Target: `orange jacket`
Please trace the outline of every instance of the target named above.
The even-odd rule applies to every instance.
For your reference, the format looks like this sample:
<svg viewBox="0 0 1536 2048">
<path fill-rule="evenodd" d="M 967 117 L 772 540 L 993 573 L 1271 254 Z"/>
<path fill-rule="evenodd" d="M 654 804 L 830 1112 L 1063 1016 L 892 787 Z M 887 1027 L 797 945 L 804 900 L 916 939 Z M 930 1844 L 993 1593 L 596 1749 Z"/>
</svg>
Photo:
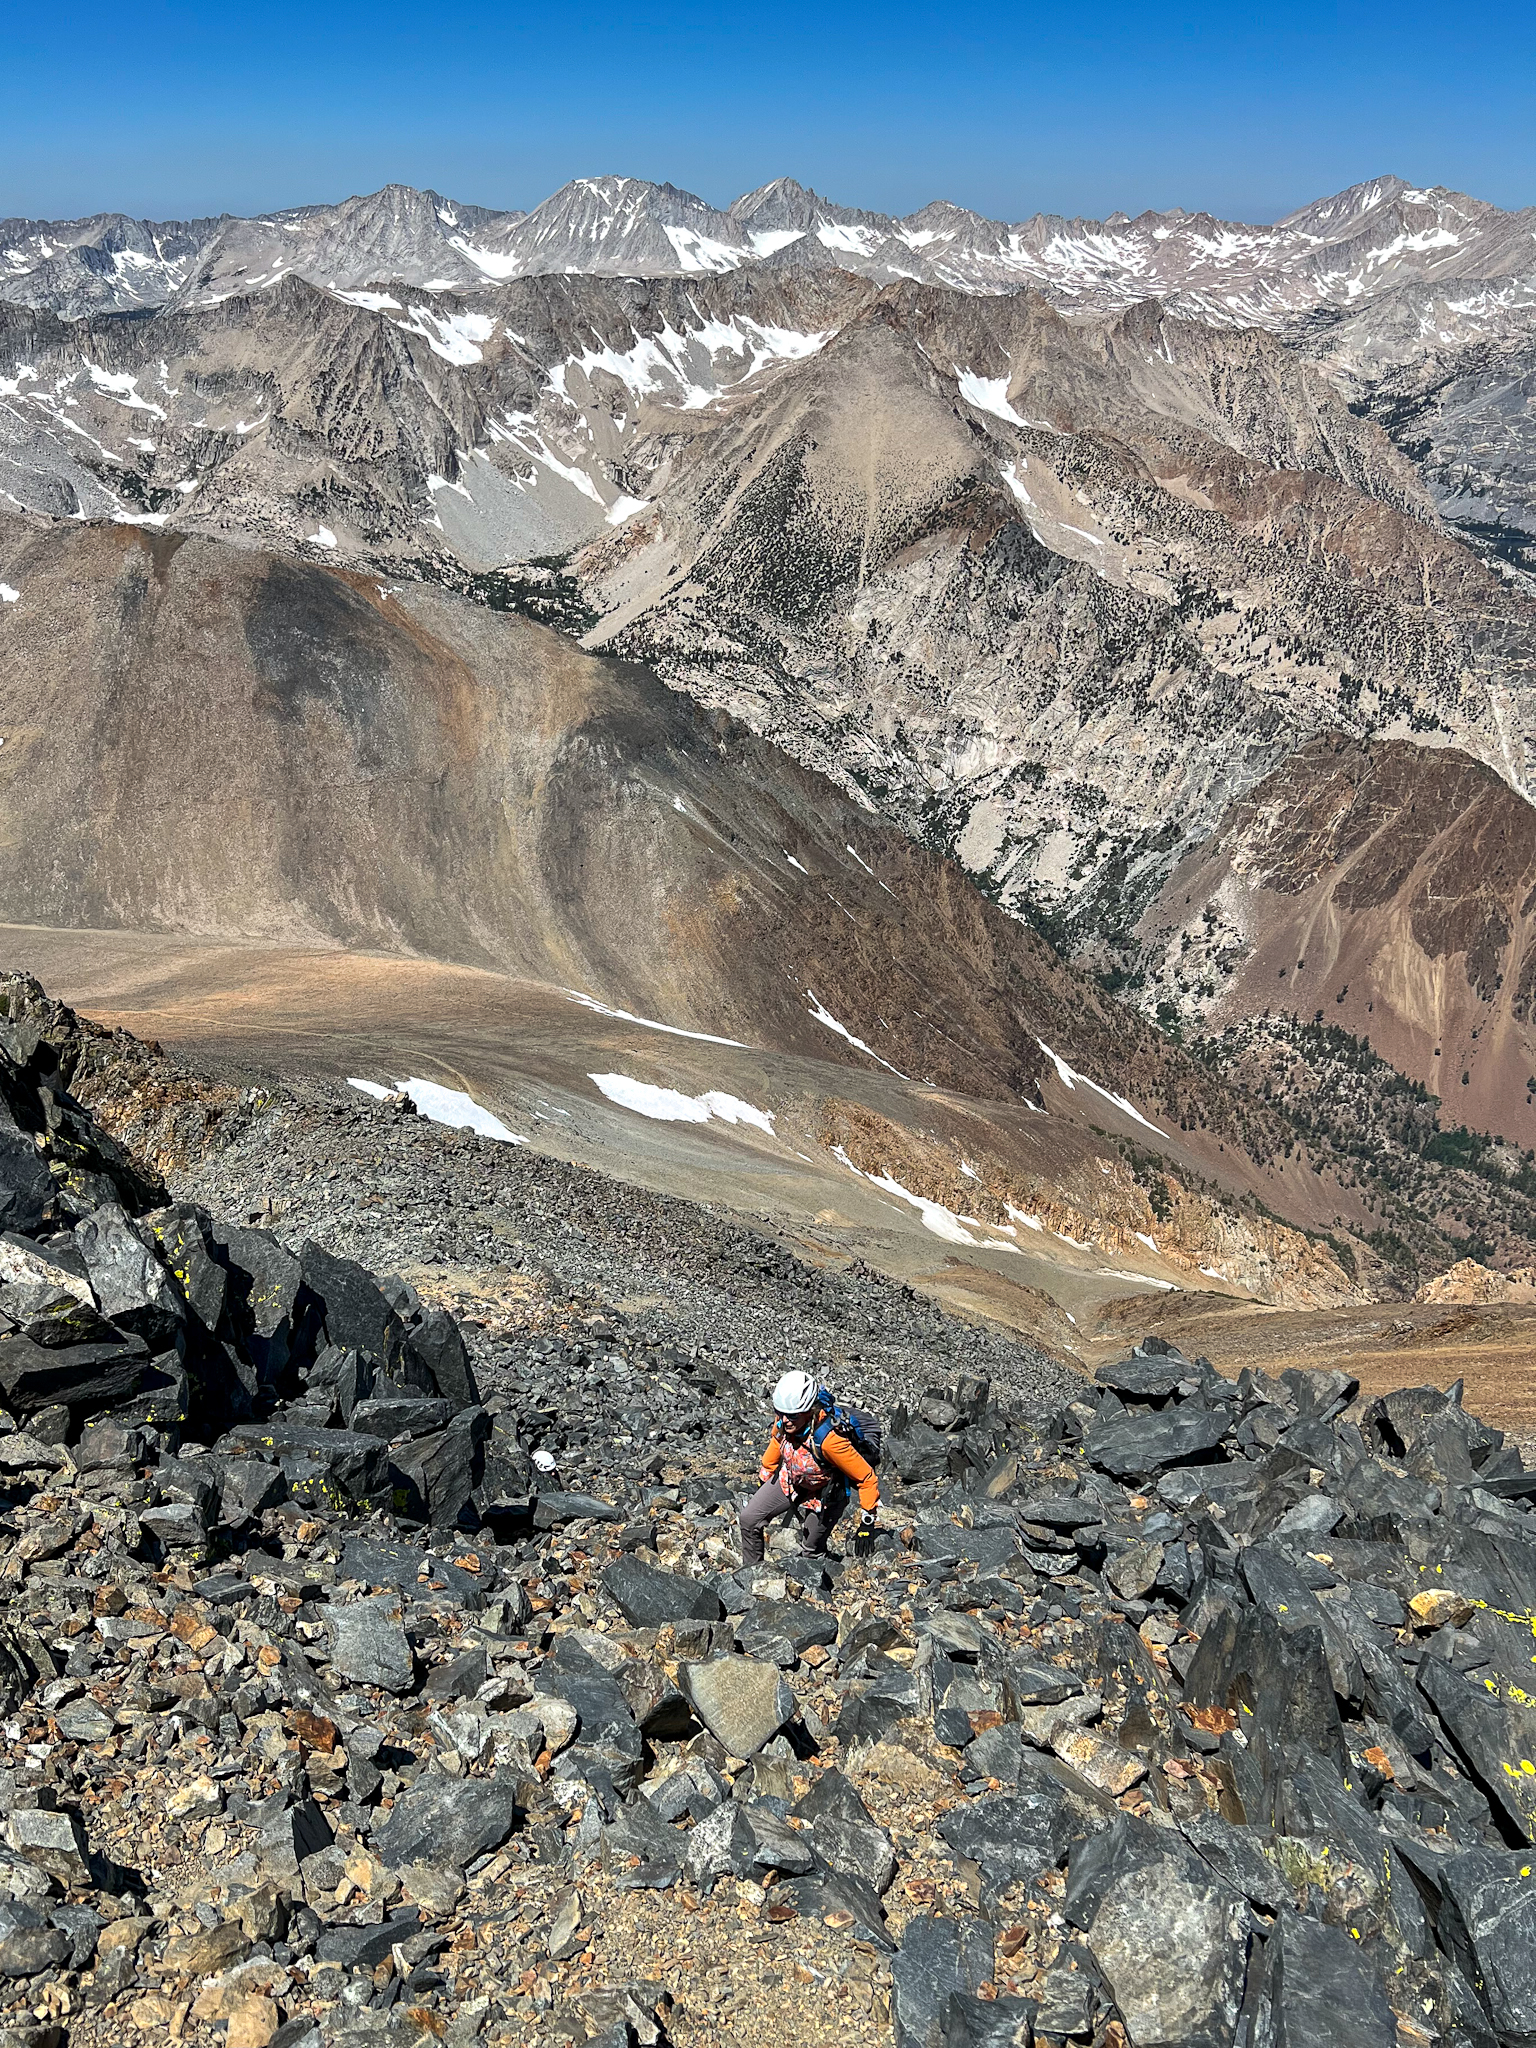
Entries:
<svg viewBox="0 0 1536 2048">
<path fill-rule="evenodd" d="M 849 1440 L 839 1432 L 829 1430 L 820 1447 L 822 1459 L 844 1476 L 857 1491 L 861 1509 L 866 1513 L 874 1511 L 879 1501 L 879 1485 L 875 1470 Z M 761 1468 L 765 1481 L 778 1471 L 783 1458 L 783 1442 L 776 1422 L 763 1456 Z"/>
</svg>

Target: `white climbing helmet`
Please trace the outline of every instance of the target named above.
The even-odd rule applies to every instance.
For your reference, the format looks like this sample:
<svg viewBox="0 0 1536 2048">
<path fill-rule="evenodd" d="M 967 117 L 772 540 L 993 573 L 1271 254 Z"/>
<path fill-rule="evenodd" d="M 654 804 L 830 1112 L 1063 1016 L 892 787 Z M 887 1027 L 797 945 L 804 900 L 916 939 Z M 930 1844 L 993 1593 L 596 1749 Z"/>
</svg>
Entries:
<svg viewBox="0 0 1536 2048">
<path fill-rule="evenodd" d="M 782 1376 L 773 1390 L 772 1403 L 776 1413 L 788 1417 L 798 1417 L 808 1413 L 815 1403 L 817 1389 L 814 1380 L 803 1371 L 790 1371 Z"/>
</svg>

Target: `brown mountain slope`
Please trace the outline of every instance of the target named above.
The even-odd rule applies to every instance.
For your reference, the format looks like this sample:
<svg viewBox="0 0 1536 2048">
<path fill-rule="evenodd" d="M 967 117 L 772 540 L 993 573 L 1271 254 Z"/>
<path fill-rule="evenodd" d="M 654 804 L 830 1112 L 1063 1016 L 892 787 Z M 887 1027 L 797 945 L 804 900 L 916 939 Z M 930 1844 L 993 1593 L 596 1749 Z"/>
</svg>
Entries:
<svg viewBox="0 0 1536 2048">
<path fill-rule="evenodd" d="M 1389 1062 L 1442 1097 L 1447 1117 L 1530 1144 L 1536 1137 L 1536 1016 L 1536 810 L 1483 765 L 1458 752 L 1384 741 L 1366 747 L 1335 734 L 1314 739 L 1229 810 L 1209 842 L 1179 865 L 1142 923 L 1152 994 L 1199 1007 L 1211 1025 L 1273 1009 L 1314 1017 L 1363 1037 Z"/>
<path fill-rule="evenodd" d="M 557 634 L 423 586 L 399 587 L 206 541 L 156 538 L 126 527 L 47 528 L 0 521 L 0 555 L 27 602 L 0 608 L 0 838 L 10 922 L 146 930 L 405 953 L 586 989 L 617 1005 L 778 1049 L 864 1061 L 816 1015 L 817 1004 L 901 1072 L 986 1097 L 1036 1096 L 1047 1064 L 1040 1037 L 1088 1074 L 1105 1073 L 1173 1118 L 1235 1134 L 1240 1112 L 1198 1066 L 982 897 L 956 866 L 911 843 L 773 747 L 662 687 L 642 669 L 588 656 Z"/>
</svg>

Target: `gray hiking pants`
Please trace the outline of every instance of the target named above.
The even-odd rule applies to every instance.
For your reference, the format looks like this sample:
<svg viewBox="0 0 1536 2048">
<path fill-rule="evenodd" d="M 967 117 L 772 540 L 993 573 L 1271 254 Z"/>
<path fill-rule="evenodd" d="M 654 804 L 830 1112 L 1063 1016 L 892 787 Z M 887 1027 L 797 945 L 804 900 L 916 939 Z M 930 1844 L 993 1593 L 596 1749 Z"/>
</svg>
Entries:
<svg viewBox="0 0 1536 2048">
<path fill-rule="evenodd" d="M 740 1523 L 743 1564 L 751 1565 L 763 1562 L 766 1527 L 768 1521 L 802 1507 L 806 1511 L 801 1540 L 802 1555 L 820 1555 L 826 1551 L 830 1535 L 848 1505 L 848 1489 L 834 1484 L 820 1497 L 796 1502 L 785 1495 L 776 1477 L 760 1487 L 741 1507 Z"/>
</svg>

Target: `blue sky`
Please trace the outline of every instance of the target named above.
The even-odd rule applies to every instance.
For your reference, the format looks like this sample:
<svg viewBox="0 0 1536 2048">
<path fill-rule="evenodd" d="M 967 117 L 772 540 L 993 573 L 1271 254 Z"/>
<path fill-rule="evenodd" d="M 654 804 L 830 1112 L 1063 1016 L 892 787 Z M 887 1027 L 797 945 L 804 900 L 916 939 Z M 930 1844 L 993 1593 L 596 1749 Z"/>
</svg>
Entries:
<svg viewBox="0 0 1536 2048">
<path fill-rule="evenodd" d="M 1133 7 L 1106 0 L 1090 9 L 827 5 L 615 7 L 431 7 L 343 0 L 253 8 L 84 2 L 63 15 L 12 4 L 1 43 L 0 213 L 61 218 L 110 208 L 168 218 L 338 198 L 397 179 L 491 206 L 530 206 L 571 176 L 616 171 L 678 183 L 718 203 L 784 172 L 846 203 L 901 213 L 941 196 L 1011 220 L 1039 210 L 1092 214 L 1177 204 L 1260 221 L 1381 171 L 1458 187 L 1507 206 L 1536 203 L 1536 21 L 1529 6 L 1391 4 Z"/>
</svg>

